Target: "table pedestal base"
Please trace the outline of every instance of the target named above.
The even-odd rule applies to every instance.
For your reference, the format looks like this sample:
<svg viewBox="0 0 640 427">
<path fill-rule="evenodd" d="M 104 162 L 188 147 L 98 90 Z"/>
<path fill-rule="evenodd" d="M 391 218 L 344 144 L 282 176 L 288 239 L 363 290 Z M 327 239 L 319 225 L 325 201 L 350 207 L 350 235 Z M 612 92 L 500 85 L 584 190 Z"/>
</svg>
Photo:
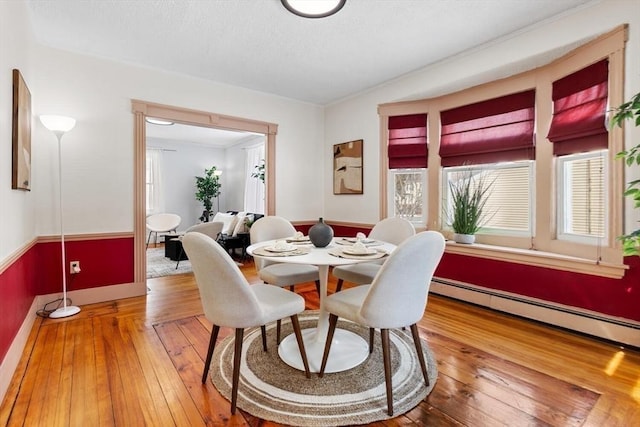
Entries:
<svg viewBox="0 0 640 427">
<path fill-rule="evenodd" d="M 347 330 L 336 328 L 325 372 L 328 373 L 344 371 L 352 368 L 364 362 L 369 355 L 369 344 L 360 336 Z M 326 336 L 318 337 L 316 328 L 302 330 L 304 343 L 311 372 L 319 372 L 324 351 Z M 303 371 L 304 368 L 295 336 L 291 334 L 282 340 L 278 349 L 278 353 L 282 360 L 290 366 Z"/>
</svg>

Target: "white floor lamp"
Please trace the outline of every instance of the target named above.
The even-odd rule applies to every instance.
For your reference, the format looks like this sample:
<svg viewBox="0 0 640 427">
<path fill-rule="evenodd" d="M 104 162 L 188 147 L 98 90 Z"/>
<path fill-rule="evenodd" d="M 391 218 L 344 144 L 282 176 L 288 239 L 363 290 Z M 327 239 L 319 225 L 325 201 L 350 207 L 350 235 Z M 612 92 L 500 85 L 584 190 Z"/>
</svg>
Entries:
<svg viewBox="0 0 640 427">
<path fill-rule="evenodd" d="M 80 308 L 76 306 L 67 305 L 66 266 L 65 246 L 63 216 L 63 197 L 62 174 L 62 164 L 61 141 L 63 135 L 75 126 L 76 120 L 69 117 L 54 115 L 42 115 L 40 118 L 42 124 L 56 135 L 58 142 L 58 151 L 59 199 L 59 210 L 60 222 L 62 271 L 63 291 L 63 306 L 49 314 L 49 318 L 59 318 L 71 316 L 80 312 Z"/>
</svg>

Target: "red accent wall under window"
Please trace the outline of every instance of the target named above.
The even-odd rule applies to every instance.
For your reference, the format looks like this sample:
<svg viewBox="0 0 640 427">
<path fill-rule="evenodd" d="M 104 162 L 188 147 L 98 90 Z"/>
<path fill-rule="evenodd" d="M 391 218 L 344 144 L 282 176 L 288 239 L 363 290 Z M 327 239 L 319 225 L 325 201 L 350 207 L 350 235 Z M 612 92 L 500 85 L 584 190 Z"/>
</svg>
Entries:
<svg viewBox="0 0 640 427">
<path fill-rule="evenodd" d="M 630 268 L 622 279 L 614 279 L 507 262 L 447 253 L 446 252 L 434 275 L 438 277 L 456 280 L 492 289 L 505 291 L 580 308 L 586 309 L 613 316 L 640 321 L 640 257 L 627 257 L 624 261 Z"/>
</svg>

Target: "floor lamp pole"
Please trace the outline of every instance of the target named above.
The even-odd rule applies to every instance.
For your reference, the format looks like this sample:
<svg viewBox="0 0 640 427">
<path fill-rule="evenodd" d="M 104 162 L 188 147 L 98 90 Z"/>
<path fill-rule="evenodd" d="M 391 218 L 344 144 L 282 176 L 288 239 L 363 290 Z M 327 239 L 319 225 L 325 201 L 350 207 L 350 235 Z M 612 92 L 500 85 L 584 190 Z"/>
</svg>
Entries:
<svg viewBox="0 0 640 427">
<path fill-rule="evenodd" d="M 75 120 L 70 118 L 59 116 L 41 116 L 41 120 L 44 125 L 56 135 L 58 144 L 58 157 L 59 201 L 60 230 L 61 240 L 61 266 L 63 290 L 63 306 L 48 314 L 50 318 L 61 318 L 71 316 L 80 312 L 80 308 L 72 305 L 67 305 L 67 291 L 66 268 L 66 256 L 63 211 L 63 196 L 62 173 L 62 152 L 61 141 L 62 137 L 67 131 L 72 129 L 75 124 Z"/>
</svg>

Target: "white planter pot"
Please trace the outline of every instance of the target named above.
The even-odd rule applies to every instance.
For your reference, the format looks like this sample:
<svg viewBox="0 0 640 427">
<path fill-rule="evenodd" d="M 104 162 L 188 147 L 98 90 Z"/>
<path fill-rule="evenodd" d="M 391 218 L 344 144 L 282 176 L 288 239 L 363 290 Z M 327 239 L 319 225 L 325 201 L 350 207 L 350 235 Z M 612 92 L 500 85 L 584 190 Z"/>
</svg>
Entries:
<svg viewBox="0 0 640 427">
<path fill-rule="evenodd" d="M 455 233 L 454 236 L 454 241 L 457 243 L 467 244 L 471 244 L 475 242 L 475 235 L 461 234 Z"/>
</svg>

